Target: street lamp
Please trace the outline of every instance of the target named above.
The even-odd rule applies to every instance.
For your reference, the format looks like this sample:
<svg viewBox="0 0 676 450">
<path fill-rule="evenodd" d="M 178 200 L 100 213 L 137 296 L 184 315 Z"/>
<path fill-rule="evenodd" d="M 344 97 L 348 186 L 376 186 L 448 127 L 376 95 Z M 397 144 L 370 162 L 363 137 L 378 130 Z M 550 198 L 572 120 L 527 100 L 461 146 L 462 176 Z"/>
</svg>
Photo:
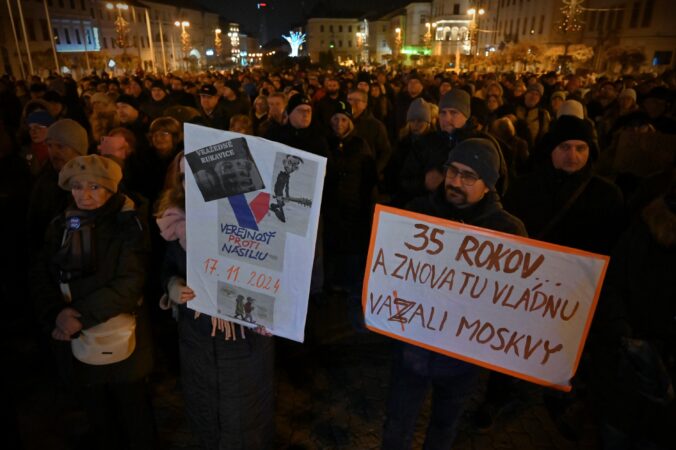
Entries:
<svg viewBox="0 0 676 450">
<path fill-rule="evenodd" d="M 229 32 L 227 34 L 230 40 L 231 52 L 231 60 L 236 63 L 240 60 L 239 37 L 239 27 L 234 24 L 230 24 L 229 28 Z"/>
<path fill-rule="evenodd" d="M 216 28 L 214 32 L 215 34 L 214 40 L 214 44 L 216 55 L 220 57 L 221 55 L 222 45 L 222 41 L 220 36 L 222 32 L 221 28 Z"/>
<path fill-rule="evenodd" d="M 181 35 L 180 35 L 183 53 L 185 54 L 189 51 L 190 47 L 190 36 L 186 29 L 186 28 L 190 27 L 190 22 L 186 21 L 180 21 L 176 20 L 174 25 L 181 28 Z"/>
<path fill-rule="evenodd" d="M 395 48 L 397 55 L 398 56 L 400 52 L 402 43 L 401 29 L 402 28 L 398 27 L 394 29 L 395 33 L 395 38 L 394 42 L 395 44 Z"/>
<path fill-rule="evenodd" d="M 129 25 L 122 15 L 122 10 L 126 11 L 129 9 L 129 5 L 122 3 L 106 3 L 106 8 L 111 11 L 115 9 L 117 10 L 117 17 L 114 23 L 117 35 L 117 42 L 118 46 L 124 50 L 128 47 L 127 38 L 127 34 L 129 30 Z"/>
<path fill-rule="evenodd" d="M 181 32 L 180 36 L 182 48 L 184 63 L 184 67 L 187 67 L 187 60 L 188 52 L 190 49 L 190 36 L 186 29 L 190 26 L 190 22 L 186 21 L 180 21 L 176 20 L 174 25 L 181 28 Z"/>
<path fill-rule="evenodd" d="M 473 55 L 475 50 L 477 37 L 477 12 L 480 16 L 485 14 L 485 9 L 481 8 L 477 10 L 476 8 L 471 8 L 466 12 L 473 17 L 469 25 L 470 39 L 470 54 Z"/>
<path fill-rule="evenodd" d="M 431 43 L 432 36 L 431 33 L 431 29 L 432 25 L 429 21 L 425 23 L 426 28 L 426 32 L 423 38 L 425 47 L 429 47 Z"/>
</svg>

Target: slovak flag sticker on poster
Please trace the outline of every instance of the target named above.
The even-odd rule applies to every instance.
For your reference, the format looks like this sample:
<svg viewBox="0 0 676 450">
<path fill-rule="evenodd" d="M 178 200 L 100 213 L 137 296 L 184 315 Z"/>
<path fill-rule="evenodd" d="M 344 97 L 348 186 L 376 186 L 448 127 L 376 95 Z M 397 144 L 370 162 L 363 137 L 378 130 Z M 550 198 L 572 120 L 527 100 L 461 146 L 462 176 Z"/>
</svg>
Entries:
<svg viewBox="0 0 676 450">
<path fill-rule="evenodd" d="M 325 158 L 257 137 L 189 124 L 185 124 L 185 174 L 187 229 L 187 282 L 197 297 L 188 303 L 189 307 L 202 313 L 251 327 L 263 326 L 273 334 L 301 342 L 303 338 L 326 164 Z"/>
</svg>

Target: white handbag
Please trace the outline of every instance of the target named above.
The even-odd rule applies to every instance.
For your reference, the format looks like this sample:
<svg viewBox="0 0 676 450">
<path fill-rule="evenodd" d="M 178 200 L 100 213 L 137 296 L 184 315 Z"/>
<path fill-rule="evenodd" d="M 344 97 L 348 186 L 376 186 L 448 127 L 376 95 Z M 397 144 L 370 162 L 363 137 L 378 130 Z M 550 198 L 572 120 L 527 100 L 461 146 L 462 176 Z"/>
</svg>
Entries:
<svg viewBox="0 0 676 450">
<path fill-rule="evenodd" d="M 119 314 L 106 321 L 87 329 L 82 329 L 79 337 L 71 341 L 73 355 L 81 362 L 92 365 L 106 365 L 116 363 L 127 359 L 134 351 L 136 342 L 135 338 L 136 320 L 133 314 Z"/>
</svg>

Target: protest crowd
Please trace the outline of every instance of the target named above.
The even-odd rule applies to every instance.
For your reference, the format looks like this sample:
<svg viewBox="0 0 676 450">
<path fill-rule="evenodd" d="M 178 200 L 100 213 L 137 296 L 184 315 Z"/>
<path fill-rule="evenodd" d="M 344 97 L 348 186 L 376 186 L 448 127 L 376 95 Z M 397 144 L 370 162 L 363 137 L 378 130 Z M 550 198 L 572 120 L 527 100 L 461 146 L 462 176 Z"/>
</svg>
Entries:
<svg viewBox="0 0 676 450">
<path fill-rule="evenodd" d="M 676 72 L 619 77 L 546 73 L 485 73 L 403 69 L 343 70 L 269 70 L 124 76 L 94 73 L 79 80 L 57 76 L 24 80 L 0 79 L 0 206 L 3 219 L 1 293 L 7 314 L 26 317 L 39 343 L 44 365 L 78 399 L 91 425 L 83 448 L 140 449 L 159 448 L 148 383 L 157 353 L 174 354 L 188 421 L 203 449 L 266 449 L 274 447 L 275 370 L 295 371 L 293 354 L 299 350 L 261 328 L 253 329 L 195 312 L 187 307 L 195 294 L 186 281 L 186 227 L 183 125 L 187 123 L 260 137 L 328 158 L 309 303 L 326 301 L 326 293 L 341 292 L 355 333 L 366 333 L 362 308 L 362 287 L 374 207 L 377 203 L 612 257 L 571 393 L 541 389 L 549 414 L 563 429 L 571 408 L 582 402 L 591 408 L 603 449 L 667 449 L 676 446 L 674 387 L 676 373 Z M 425 449 L 451 449 L 468 398 L 485 382 L 485 399 L 470 419 L 477 428 L 487 428 L 518 393 L 516 379 L 480 367 L 409 344 L 396 342 L 382 431 L 382 449 L 409 449 L 425 395 L 432 389 L 432 409 L 425 439 Z M 79 337 L 87 329 L 118 336 L 114 357 L 101 356 Z M 283 187 L 280 183 L 277 202 L 268 211 L 283 220 Z M 7 395 L 12 383 L 2 383 Z"/>
</svg>

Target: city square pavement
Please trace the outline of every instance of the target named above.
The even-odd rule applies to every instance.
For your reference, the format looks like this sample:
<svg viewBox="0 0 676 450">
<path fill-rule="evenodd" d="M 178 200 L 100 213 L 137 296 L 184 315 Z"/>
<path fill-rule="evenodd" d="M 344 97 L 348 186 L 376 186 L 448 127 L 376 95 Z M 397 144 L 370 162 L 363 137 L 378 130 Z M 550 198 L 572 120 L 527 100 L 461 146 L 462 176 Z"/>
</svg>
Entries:
<svg viewBox="0 0 676 450">
<path fill-rule="evenodd" d="M 276 400 L 276 449 L 378 449 L 380 443 L 390 372 L 392 340 L 373 333 L 355 333 L 349 324 L 344 298 L 333 295 L 319 304 L 310 304 L 305 345 L 277 341 Z M 41 354 L 37 340 L 23 329 L 11 333 L 5 344 L 11 349 L 8 354 L 11 363 L 4 372 L 16 410 L 19 434 L 24 449 L 86 449 L 87 420 L 74 399 L 57 381 Z M 518 450 L 599 449 L 597 434 L 587 408 L 580 408 L 573 417 L 579 439 L 575 441 L 565 439 L 550 418 L 542 400 L 543 388 L 521 381 L 517 384 L 518 400 L 500 416 L 488 431 L 478 431 L 468 419 L 477 408 L 483 394 L 482 388 L 473 399 L 460 426 L 460 431 L 454 449 L 513 449 Z M 161 449 L 200 449 L 197 441 L 191 432 L 183 413 L 180 383 L 171 355 L 165 355 L 160 351 L 151 384 Z M 421 414 L 416 434 L 414 448 L 421 448 L 430 407 L 429 398 Z M 160 339 L 175 340 L 171 330 L 160 332 Z"/>
</svg>

